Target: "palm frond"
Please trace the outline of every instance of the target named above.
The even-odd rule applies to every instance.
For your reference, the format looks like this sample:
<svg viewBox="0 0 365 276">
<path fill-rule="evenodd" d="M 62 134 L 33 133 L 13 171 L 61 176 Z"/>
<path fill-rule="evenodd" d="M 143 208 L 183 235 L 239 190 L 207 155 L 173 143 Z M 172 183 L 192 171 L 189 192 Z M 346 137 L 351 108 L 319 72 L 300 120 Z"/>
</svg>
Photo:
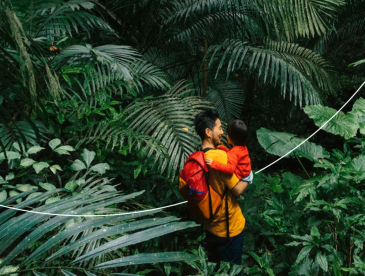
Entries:
<svg viewBox="0 0 365 276">
<path fill-rule="evenodd" d="M 224 80 L 219 80 L 221 81 L 211 82 L 208 88 L 206 99 L 207 100 L 211 101 L 216 108 L 219 113 L 221 120 L 228 122 L 241 117 L 244 105 L 244 91 L 238 87 L 236 83 L 229 81 L 224 83 Z"/>
<path fill-rule="evenodd" d="M 109 217 L 76 218 L 64 216 L 57 216 L 28 213 L 19 214 L 16 210 L 9 209 L 0 214 L 0 251 L 9 250 L 8 254 L 0 264 L 0 268 L 5 267 L 25 249 L 30 247 L 45 235 L 53 235 L 21 263 L 19 267 L 24 268 L 32 264 L 39 263 L 43 261 L 47 262 L 72 252 L 78 252 L 80 257 L 75 258 L 74 262 L 78 262 L 98 256 L 96 265 L 110 261 L 114 256 L 113 251 L 123 247 L 137 243 L 190 227 L 195 227 L 196 223 L 188 222 L 177 222 L 177 217 L 142 218 L 153 215 L 160 211 L 127 214 Z M 119 213 L 123 211 L 114 207 L 106 209 L 105 207 L 120 204 L 141 194 L 141 192 L 125 195 L 121 195 L 116 192 L 112 192 L 98 188 L 101 180 L 92 182 L 92 187 L 85 189 L 79 194 L 71 195 L 63 189 L 49 191 L 31 199 L 22 202 L 13 207 L 21 209 L 35 207 L 32 211 L 44 213 L 53 213 L 79 215 L 88 214 L 101 214 L 105 215 Z M 44 200 L 57 193 L 63 199 L 49 204 L 44 204 Z M 25 197 L 28 193 L 24 193 L 15 197 L 10 198 L 3 204 L 11 204 L 17 199 Z M 46 254 L 59 247 L 60 242 L 65 242 L 63 247 L 50 256 Z M 141 262 L 142 256 L 133 256 L 137 262 Z M 173 261 L 175 256 L 171 256 L 165 261 Z M 26 235 L 19 243 L 18 237 Z M 42 269 L 44 264 L 32 269 Z M 112 240 L 109 242 L 99 242 L 105 240 Z M 82 269 L 87 265 L 83 263 Z M 39 271 L 36 275 L 42 275 Z M 64 268 L 61 264 L 60 269 Z"/>
<path fill-rule="evenodd" d="M 21 150 L 31 145 L 38 145 L 40 140 L 41 141 L 45 139 L 49 133 L 47 129 L 42 122 L 38 121 L 31 121 L 31 123 L 27 121 L 20 121 L 10 124 L 0 124 L 0 137 L 1 142 L 5 149 L 10 150 L 14 143 L 19 143 Z"/>
<path fill-rule="evenodd" d="M 293 43 L 268 41 L 264 48 L 253 47 L 239 40 L 227 40 L 221 45 L 211 46 L 207 55 L 210 60 L 210 67 L 216 60 L 216 56 L 220 55 L 216 78 L 222 66 L 227 65 L 227 75 L 236 70 L 242 68 L 248 68 L 249 71 L 256 74 L 263 79 L 264 83 L 269 83 L 275 86 L 280 81 L 281 92 L 284 98 L 288 89 L 289 91 L 289 98 L 300 105 L 306 104 L 319 103 L 321 100 L 320 94 L 325 93 L 330 93 L 334 91 L 330 77 L 326 70 L 329 67 L 326 61 L 318 54 L 310 50 Z"/>
<path fill-rule="evenodd" d="M 189 64 L 194 64 L 196 61 L 196 56 L 190 55 L 185 55 L 184 53 L 180 53 L 170 52 L 163 49 L 152 47 L 143 54 L 143 58 L 147 60 L 162 70 L 168 75 L 169 79 L 173 81 L 177 81 L 186 78 L 189 74 Z"/>
<path fill-rule="evenodd" d="M 337 17 L 339 10 L 345 5 L 345 1 L 341 0 L 327 0 L 323 1 L 301 0 L 294 1 L 288 0 L 272 0 L 239 1 L 235 0 L 231 2 L 235 2 L 237 6 L 244 8 L 248 6 L 254 7 L 254 12 L 258 14 L 262 18 L 267 34 L 274 35 L 277 39 L 291 41 L 302 36 L 307 38 L 324 35 Z"/>
<path fill-rule="evenodd" d="M 150 87 L 161 90 L 166 90 L 164 89 L 170 88 L 169 79 L 165 72 L 164 72 L 153 64 L 146 61 L 141 60 L 133 63 L 130 67 L 132 74 L 133 81 L 131 86 L 136 88 L 137 92 L 142 91 L 147 89 L 145 87 L 146 85 L 148 90 Z"/>
<path fill-rule="evenodd" d="M 95 47 L 90 46 L 92 45 L 81 46 L 83 45 L 73 45 L 63 50 L 53 61 L 54 68 L 58 69 L 65 65 L 81 63 L 86 62 L 97 64 L 99 63 L 108 67 L 113 71 L 120 73 L 126 79 L 131 79 L 131 74 L 127 67 L 129 63 L 134 62 L 139 55 L 133 48 L 129 46 L 113 45 L 106 45 Z"/>
<path fill-rule="evenodd" d="M 36 0 L 35 2 L 13 1 L 13 5 L 17 13 L 21 16 L 27 30 L 33 37 L 45 37 L 49 43 L 54 43 L 55 39 L 58 39 L 63 36 L 67 36 L 72 37 L 81 32 L 87 34 L 92 30 L 97 28 L 101 29 L 105 32 L 112 32 L 111 28 L 103 19 L 91 13 L 95 7 L 94 1 L 84 0 L 73 0 L 69 1 L 55 0 L 50 1 Z"/>
<path fill-rule="evenodd" d="M 117 148 L 121 149 L 124 147 L 128 146 L 130 152 L 133 150 L 141 151 L 142 158 L 147 157 L 154 156 L 158 160 L 163 160 L 168 158 L 168 154 L 166 150 L 163 145 L 157 140 L 155 138 L 145 134 L 137 132 L 129 127 L 119 120 L 112 122 L 98 122 L 95 126 L 90 128 L 84 139 L 83 139 L 78 143 L 77 147 L 80 147 L 82 144 L 93 143 L 100 140 L 106 142 L 106 147 L 112 149 Z M 148 149 L 148 152 L 145 150 Z"/>
<path fill-rule="evenodd" d="M 161 159 L 159 155 L 155 157 L 156 163 L 160 163 L 159 168 L 162 172 L 167 169 L 167 174 L 171 176 L 175 171 L 181 169 L 186 159 L 191 153 L 195 151 L 200 142 L 200 140 L 193 130 L 193 126 L 194 116 L 203 109 L 212 108 L 211 103 L 204 100 L 198 97 L 193 96 L 182 98 L 176 95 L 170 95 L 167 93 L 166 95 L 147 100 L 137 101 L 129 106 L 125 111 L 126 116 L 123 121 L 130 123 L 128 127 L 132 130 L 152 137 L 161 143 L 167 150 L 168 155 L 171 159 Z M 149 156 L 153 153 L 145 149 Z M 186 93 L 184 90 L 182 94 Z"/>
</svg>

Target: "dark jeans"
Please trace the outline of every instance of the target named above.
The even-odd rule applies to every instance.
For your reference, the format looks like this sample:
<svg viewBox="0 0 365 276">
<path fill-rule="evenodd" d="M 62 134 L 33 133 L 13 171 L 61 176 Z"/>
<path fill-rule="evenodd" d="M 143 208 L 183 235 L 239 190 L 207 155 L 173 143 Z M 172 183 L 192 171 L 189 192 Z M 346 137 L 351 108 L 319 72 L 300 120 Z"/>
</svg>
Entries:
<svg viewBox="0 0 365 276">
<path fill-rule="evenodd" d="M 228 238 L 224 237 L 218 237 L 207 231 L 206 232 L 205 247 L 208 253 L 208 261 L 211 262 L 220 263 L 220 261 L 230 262 L 239 265 L 242 263 L 243 243 L 244 238 L 243 237 L 243 232 L 236 236 Z"/>
</svg>

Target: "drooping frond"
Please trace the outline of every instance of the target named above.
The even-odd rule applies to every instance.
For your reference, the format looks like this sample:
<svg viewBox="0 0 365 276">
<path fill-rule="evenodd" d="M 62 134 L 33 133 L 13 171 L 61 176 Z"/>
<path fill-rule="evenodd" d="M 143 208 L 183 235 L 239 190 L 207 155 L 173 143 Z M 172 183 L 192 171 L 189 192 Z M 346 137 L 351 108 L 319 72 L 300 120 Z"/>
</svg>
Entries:
<svg viewBox="0 0 365 276">
<path fill-rule="evenodd" d="M 72 37 L 81 32 L 87 33 L 96 28 L 100 28 L 108 32 L 112 31 L 109 25 L 101 18 L 91 13 L 95 6 L 94 1 L 84 0 L 70 0 L 72 1 L 54 0 L 50 1 L 36 0 L 35 3 L 28 1 L 13 1 L 13 4 L 18 13 L 24 17 L 29 33 L 35 37 L 46 37 L 51 42 L 56 38 L 64 36 Z"/>
<path fill-rule="evenodd" d="M 65 255 L 75 260 L 72 262 L 81 262 L 78 260 L 93 259 L 93 262 L 83 262 L 82 268 L 87 267 L 91 269 L 96 265 L 110 261 L 119 256 L 115 251 L 119 249 L 184 229 L 197 226 L 191 222 L 178 222 L 177 217 L 160 217 L 146 218 L 146 216 L 155 215 L 159 211 L 135 213 L 105 217 L 87 217 L 93 215 L 112 215 L 118 213 L 126 213 L 121 209 L 114 206 L 118 204 L 122 209 L 125 202 L 140 195 L 144 191 L 125 195 L 104 188 L 105 179 L 90 179 L 91 183 L 81 193 L 72 195 L 65 189 L 55 189 L 43 192 L 34 197 L 17 204 L 15 201 L 27 197 L 31 191 L 14 196 L 1 203 L 6 205 L 15 204 L 15 208 L 24 209 L 32 208 L 32 211 L 41 213 L 18 212 L 11 209 L 6 210 L 0 214 L 0 252 L 8 250 L 6 256 L 0 264 L 0 268 L 6 267 L 9 263 L 22 253 L 25 248 L 29 248 L 46 235 L 52 236 L 39 246 L 19 264 L 18 268 L 32 265 L 34 269 L 43 269 L 41 263 L 48 262 Z M 46 201 L 56 195 L 60 198 L 56 201 Z M 46 215 L 43 213 L 52 213 L 63 214 L 66 216 Z M 71 217 L 66 215 L 84 215 L 85 217 Z M 69 270 L 74 268 L 68 268 L 61 265 L 59 269 L 65 268 Z M 77 257 L 71 257 L 71 253 L 75 253 Z M 24 237 L 21 241 L 18 237 Z M 59 243 L 63 243 L 61 249 Z M 135 260 L 141 259 L 136 256 Z"/>
<path fill-rule="evenodd" d="M 129 106 L 125 111 L 127 117 L 123 120 L 130 123 L 129 128 L 137 132 L 149 135 L 161 143 L 167 150 L 168 155 L 171 159 L 163 159 L 155 158 L 156 163 L 159 163 L 159 169 L 164 172 L 167 168 L 167 174 L 170 175 L 182 167 L 187 157 L 196 150 L 200 143 L 200 140 L 193 130 L 193 124 L 195 115 L 203 109 L 212 108 L 210 103 L 198 97 L 179 97 L 176 93 L 173 95 L 166 95 L 147 100 L 137 101 Z M 182 90 L 182 95 L 186 92 Z"/>
<path fill-rule="evenodd" d="M 260 20 L 256 13 L 247 8 L 242 8 L 242 5 L 236 5 L 229 1 L 223 2 L 214 0 L 204 1 L 196 1 L 187 0 L 177 2 L 163 10 L 164 16 L 164 24 L 163 29 L 167 27 L 169 36 L 168 41 L 173 42 L 188 43 L 192 49 L 195 43 L 204 39 L 215 41 L 228 37 L 239 37 L 246 36 L 254 38 L 258 35 L 263 35 Z"/>
<path fill-rule="evenodd" d="M 128 68 L 129 64 L 135 61 L 139 55 L 133 48 L 129 46 L 113 45 L 106 45 L 95 47 L 90 46 L 92 45 L 81 46 L 83 45 L 74 45 L 65 49 L 53 60 L 53 64 L 56 69 L 60 68 L 63 66 L 73 64 L 74 66 L 82 63 L 88 62 L 92 64 L 100 64 L 108 67 L 110 71 L 113 71 L 120 74 L 121 78 L 128 80 L 132 78 L 130 70 Z"/>
<path fill-rule="evenodd" d="M 77 147 L 79 147 L 83 144 L 92 143 L 99 141 L 106 141 L 106 147 L 112 150 L 116 148 L 121 149 L 124 147 L 128 146 L 129 151 L 140 151 L 142 158 L 147 158 L 154 156 L 156 160 L 164 160 L 169 158 L 166 150 L 162 143 L 154 138 L 146 134 L 137 132 L 123 124 L 120 120 L 109 122 L 100 122 L 96 124 L 88 130 L 88 132 L 82 140 L 78 143 Z"/>
<path fill-rule="evenodd" d="M 20 149 L 24 150 L 24 146 L 27 147 L 30 145 L 38 145 L 39 141 L 46 138 L 48 131 L 45 127 L 43 123 L 39 121 L 31 121 L 31 123 L 26 121 L 19 121 L 13 123 L 9 125 L 4 124 L 0 124 L 0 141 L 3 147 L 8 150 L 12 147 L 15 142 L 21 145 Z"/>
<path fill-rule="evenodd" d="M 345 4 L 345 1 L 341 0 L 323 0 L 319 1 L 307 0 L 298 0 L 294 1 L 290 0 L 255 0 L 251 1 L 247 0 L 234 0 L 226 2 L 231 2 L 239 9 L 246 9 L 247 7 L 251 7 L 251 11 L 257 14 L 261 17 L 267 33 L 269 35 L 274 35 L 277 39 L 291 41 L 297 38 L 303 37 L 308 38 L 324 35 L 330 27 L 332 23 L 336 18 L 339 11 Z"/>
<path fill-rule="evenodd" d="M 213 46 L 209 49 L 208 56 L 210 59 L 210 67 L 218 58 L 219 62 L 217 74 L 223 66 L 227 66 L 227 74 L 241 68 L 248 68 L 250 72 L 256 74 L 261 77 L 264 83 L 269 83 L 275 86 L 279 81 L 283 97 L 285 97 L 287 90 L 289 90 L 289 97 L 301 106 L 305 104 L 319 103 L 321 101 L 320 96 L 321 93 L 331 93 L 333 89 L 330 78 L 326 70 L 328 66 L 327 62 L 318 54 L 297 44 L 282 42 L 267 41 L 264 48 L 253 47 L 239 40 L 227 40 L 221 45 Z"/>
<path fill-rule="evenodd" d="M 145 86 L 147 86 L 147 89 L 151 89 L 149 87 L 160 90 L 164 90 L 170 88 L 169 79 L 166 73 L 153 64 L 143 60 L 139 60 L 131 64 L 129 67 L 132 73 L 133 82 L 131 86 L 136 88 L 137 91 L 145 90 Z"/>
<path fill-rule="evenodd" d="M 224 83 L 224 80 L 219 80 L 221 81 L 212 82 L 208 88 L 206 100 L 211 101 L 216 108 L 219 113 L 221 120 L 228 122 L 238 118 L 242 115 L 242 111 L 244 106 L 244 91 L 238 87 L 236 83 L 229 81 Z"/>
<path fill-rule="evenodd" d="M 185 78 L 189 75 L 189 68 L 191 71 L 191 66 L 188 65 L 194 65 L 197 61 L 197 57 L 192 55 L 185 55 L 183 52 L 181 53 L 178 52 L 176 53 L 153 47 L 151 48 L 143 54 L 143 58 L 147 60 L 165 72 L 168 76 L 171 81 L 178 81 Z M 200 70 L 196 67 L 196 71 Z"/>
</svg>

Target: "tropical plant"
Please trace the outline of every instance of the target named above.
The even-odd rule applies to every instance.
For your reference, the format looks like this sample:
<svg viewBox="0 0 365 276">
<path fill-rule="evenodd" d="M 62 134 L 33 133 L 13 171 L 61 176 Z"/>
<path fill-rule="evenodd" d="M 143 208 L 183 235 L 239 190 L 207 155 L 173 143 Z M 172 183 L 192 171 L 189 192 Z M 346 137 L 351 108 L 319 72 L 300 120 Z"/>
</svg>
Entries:
<svg viewBox="0 0 365 276">
<path fill-rule="evenodd" d="M 330 152 L 324 151 L 323 147 L 307 142 L 291 153 L 291 156 L 305 157 L 314 162 L 314 166 L 307 175 L 308 179 L 289 173 L 280 173 L 273 177 L 261 175 L 258 180 L 261 184 L 245 198 L 244 213 L 248 214 L 247 218 L 254 228 L 258 227 L 257 221 L 265 222 L 260 224 L 263 243 L 269 251 L 273 258 L 268 267 L 275 273 L 289 273 L 293 275 L 341 275 L 342 271 L 350 271 L 355 272 L 361 265 L 363 253 L 363 242 L 359 236 L 363 226 L 361 219 L 361 207 L 363 203 L 362 189 L 364 181 L 363 166 L 363 138 L 354 138 L 358 130 L 362 131 L 363 127 L 358 121 L 363 116 L 362 111 L 363 98 L 359 98 L 354 104 L 350 112 L 337 115 L 322 129 L 330 133 L 343 136 L 346 140 L 343 147 L 343 151 L 336 149 Z M 282 156 L 291 149 L 284 147 L 285 141 L 293 148 L 303 141 L 291 134 L 274 132 L 262 129 L 257 132 L 261 145 L 271 153 L 277 155 Z M 307 106 L 304 110 L 319 127 L 335 113 L 331 108 L 320 106 Z M 354 129 L 354 133 L 345 131 L 343 121 L 346 115 L 350 126 Z M 257 210 L 250 208 L 250 197 L 256 205 Z M 287 247 L 290 252 L 295 253 L 290 255 L 283 253 Z M 251 254 L 259 263 L 259 256 Z M 324 111 L 324 117 L 320 115 L 319 110 Z M 257 202 L 258 197 L 262 203 Z"/>
<path fill-rule="evenodd" d="M 124 203 L 140 195 L 143 191 L 125 195 L 121 194 L 107 177 L 103 176 L 110 167 L 107 163 L 94 164 L 95 152 L 84 149 L 80 158 L 73 161 L 69 171 L 66 166 L 55 164 L 50 160 L 35 161 L 34 155 L 39 156 L 46 148 L 34 146 L 22 155 L 18 152 L 8 151 L 8 161 L 2 152 L 2 162 L 19 161 L 17 165 L 1 181 L 0 202 L 4 208 L 9 208 L 0 214 L 0 254 L 5 256 L 0 263 L 1 275 L 15 271 L 24 275 L 32 272 L 41 275 L 54 275 L 62 270 L 64 274 L 75 271 L 105 275 L 112 268 L 133 264 L 146 264 L 160 262 L 171 262 L 185 260 L 194 260 L 195 256 L 182 252 L 144 253 L 127 256 L 130 246 L 180 230 L 195 226 L 194 222 L 178 222 L 178 218 L 170 216 L 158 216 L 159 210 L 151 211 L 133 212 L 133 207 Z M 74 150 L 71 146 L 61 145 L 59 138 L 49 142 L 49 147 L 54 154 L 52 159 L 57 160 L 57 155 L 70 155 Z M 20 255 L 27 251 L 26 258 Z M 19 241 L 20 236 L 26 237 Z M 23 184 L 25 181 L 33 184 Z M 16 210 L 25 210 L 20 213 Z"/>
</svg>

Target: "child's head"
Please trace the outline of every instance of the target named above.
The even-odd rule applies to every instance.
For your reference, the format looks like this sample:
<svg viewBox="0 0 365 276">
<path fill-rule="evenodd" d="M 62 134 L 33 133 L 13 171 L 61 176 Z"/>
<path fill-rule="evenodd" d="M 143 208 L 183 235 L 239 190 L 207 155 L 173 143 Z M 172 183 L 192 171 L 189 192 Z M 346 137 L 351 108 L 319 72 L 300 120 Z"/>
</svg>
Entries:
<svg viewBox="0 0 365 276">
<path fill-rule="evenodd" d="M 229 138 L 229 139 L 234 146 L 245 146 L 247 145 L 248 137 L 248 132 L 247 127 L 245 124 L 242 120 L 234 120 L 228 124 L 227 131 Z"/>
</svg>

